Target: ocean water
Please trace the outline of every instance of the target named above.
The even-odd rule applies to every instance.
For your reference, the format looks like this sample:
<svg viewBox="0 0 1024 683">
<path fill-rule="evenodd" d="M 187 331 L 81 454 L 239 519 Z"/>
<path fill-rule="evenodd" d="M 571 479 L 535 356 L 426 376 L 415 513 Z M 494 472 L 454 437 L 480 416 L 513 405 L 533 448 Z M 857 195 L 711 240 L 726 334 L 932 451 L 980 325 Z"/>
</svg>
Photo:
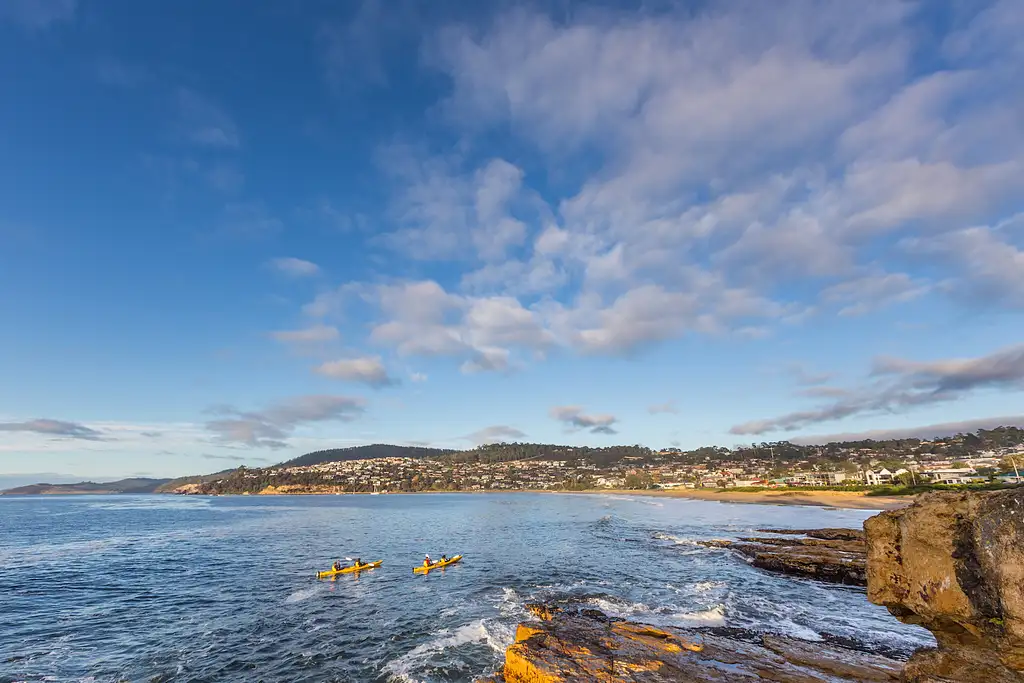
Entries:
<svg viewBox="0 0 1024 683">
<path fill-rule="evenodd" d="M 694 539 L 740 537 L 759 527 L 858 527 L 870 512 L 618 496 L 527 494 L 238 497 L 92 496 L 0 498 L 0 681 L 471 681 L 498 668 L 528 601 L 570 598 L 613 614 L 657 624 L 688 626 L 736 626 L 777 632 L 813 641 L 832 635 L 852 640 L 871 650 L 908 652 L 933 640 L 923 629 L 901 625 L 882 608 L 869 604 L 862 590 L 773 575 L 757 570 L 730 552 L 694 545 Z M 379 570 L 318 581 L 313 574 L 338 558 L 358 556 L 367 561 L 384 560 Z M 420 577 L 411 570 L 425 554 L 465 554 L 463 563 Z"/>
</svg>

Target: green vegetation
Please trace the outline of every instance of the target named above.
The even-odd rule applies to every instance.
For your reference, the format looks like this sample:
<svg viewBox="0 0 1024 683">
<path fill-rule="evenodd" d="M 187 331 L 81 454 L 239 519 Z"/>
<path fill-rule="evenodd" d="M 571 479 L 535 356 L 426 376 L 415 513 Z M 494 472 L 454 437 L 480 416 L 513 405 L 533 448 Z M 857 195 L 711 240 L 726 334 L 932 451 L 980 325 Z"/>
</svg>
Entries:
<svg viewBox="0 0 1024 683">
<path fill-rule="evenodd" d="M 423 447 L 391 445 L 385 444 L 370 445 L 315 451 L 279 464 L 278 467 L 291 467 L 310 466 L 328 462 L 334 462 L 395 457 L 414 458 L 441 457 L 459 452 L 452 449 L 442 449 Z"/>
<path fill-rule="evenodd" d="M 635 460 L 639 463 L 649 463 L 656 460 L 656 454 L 652 449 L 640 445 L 597 448 L 578 446 L 517 443 L 496 443 L 484 445 L 465 451 L 452 451 L 440 457 L 445 460 L 454 463 L 482 463 L 489 464 L 523 460 L 569 461 L 571 467 L 574 461 L 591 463 L 601 467 L 617 463 L 623 460 Z"/>
<path fill-rule="evenodd" d="M 229 469 L 206 475 L 200 475 L 176 478 L 165 482 L 155 489 L 154 493 L 162 493 L 172 491 L 177 488 L 185 485 L 194 484 L 202 484 L 220 479 L 234 471 L 233 469 Z"/>
<path fill-rule="evenodd" d="M 980 483 L 978 484 L 958 484 L 954 485 L 940 484 L 932 484 L 912 486 L 890 486 L 874 487 L 865 495 L 872 496 L 886 496 L 915 495 L 930 491 L 990 491 L 1017 487 L 1013 484 L 993 483 Z"/>
</svg>

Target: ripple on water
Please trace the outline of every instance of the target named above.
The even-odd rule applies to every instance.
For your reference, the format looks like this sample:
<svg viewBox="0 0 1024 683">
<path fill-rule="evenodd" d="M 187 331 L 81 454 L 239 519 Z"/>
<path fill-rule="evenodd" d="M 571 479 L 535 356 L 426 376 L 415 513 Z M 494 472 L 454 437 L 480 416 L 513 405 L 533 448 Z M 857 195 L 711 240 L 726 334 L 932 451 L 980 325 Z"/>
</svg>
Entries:
<svg viewBox="0 0 1024 683">
<path fill-rule="evenodd" d="M 764 574 L 724 552 L 696 545 L 695 539 L 742 533 L 757 526 L 859 526 L 868 513 L 721 505 L 710 502 L 662 500 L 651 506 L 628 497 L 457 495 L 435 496 L 224 498 L 192 500 L 141 496 L 5 501 L 0 523 L 0 640 L 4 651 L 0 680 L 110 681 L 114 680 L 181 681 L 468 681 L 497 668 L 529 601 L 574 600 L 616 615 L 657 624 L 685 626 L 723 625 L 782 631 L 809 640 L 830 636 L 915 645 L 931 642 L 922 630 L 901 625 L 855 590 Z M 380 571 L 318 582 L 312 574 L 339 557 L 359 556 L 385 560 Z M 466 554 L 463 564 L 422 577 L 411 573 L 424 551 Z M 33 513 L 42 504 L 51 514 Z"/>
</svg>

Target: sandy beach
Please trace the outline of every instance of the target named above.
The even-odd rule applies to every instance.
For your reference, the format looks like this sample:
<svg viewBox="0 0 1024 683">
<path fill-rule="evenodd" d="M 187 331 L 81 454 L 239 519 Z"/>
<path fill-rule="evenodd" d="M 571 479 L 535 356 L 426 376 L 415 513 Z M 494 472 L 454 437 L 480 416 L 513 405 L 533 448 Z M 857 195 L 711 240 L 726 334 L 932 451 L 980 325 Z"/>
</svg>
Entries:
<svg viewBox="0 0 1024 683">
<path fill-rule="evenodd" d="M 581 493 L 599 494 L 638 495 L 658 497 L 685 498 L 735 503 L 815 506 L 851 509 L 880 510 L 891 510 L 908 506 L 913 503 L 914 496 L 866 496 L 864 492 L 809 490 L 811 491 L 776 491 L 742 492 L 714 489 L 675 489 L 671 490 L 595 490 Z"/>
</svg>

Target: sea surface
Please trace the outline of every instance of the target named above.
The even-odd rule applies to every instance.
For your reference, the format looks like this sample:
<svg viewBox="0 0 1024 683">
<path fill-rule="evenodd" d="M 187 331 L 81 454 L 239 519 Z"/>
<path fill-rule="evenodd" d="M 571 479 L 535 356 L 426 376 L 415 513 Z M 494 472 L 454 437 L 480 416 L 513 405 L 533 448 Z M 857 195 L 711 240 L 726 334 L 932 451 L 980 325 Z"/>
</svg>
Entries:
<svg viewBox="0 0 1024 683">
<path fill-rule="evenodd" d="M 933 640 L 925 630 L 901 625 L 882 608 L 868 604 L 863 590 L 768 574 L 753 568 L 730 551 L 697 547 L 695 539 L 740 537 L 759 527 L 858 527 L 872 512 L 620 496 L 538 494 L 534 493 L 245 497 L 101 496 L 0 497 L 0 681 L 471 681 L 498 668 L 528 601 L 570 598 L 612 614 L 657 624 L 688 626 L 724 625 L 773 631 L 812 641 L 832 634 L 880 652 L 908 652 Z M 381 569 L 320 581 L 313 574 L 338 558 L 358 556 L 365 561 L 384 560 Z M 465 554 L 463 563 L 422 576 L 411 572 L 425 555 Z"/>
</svg>

